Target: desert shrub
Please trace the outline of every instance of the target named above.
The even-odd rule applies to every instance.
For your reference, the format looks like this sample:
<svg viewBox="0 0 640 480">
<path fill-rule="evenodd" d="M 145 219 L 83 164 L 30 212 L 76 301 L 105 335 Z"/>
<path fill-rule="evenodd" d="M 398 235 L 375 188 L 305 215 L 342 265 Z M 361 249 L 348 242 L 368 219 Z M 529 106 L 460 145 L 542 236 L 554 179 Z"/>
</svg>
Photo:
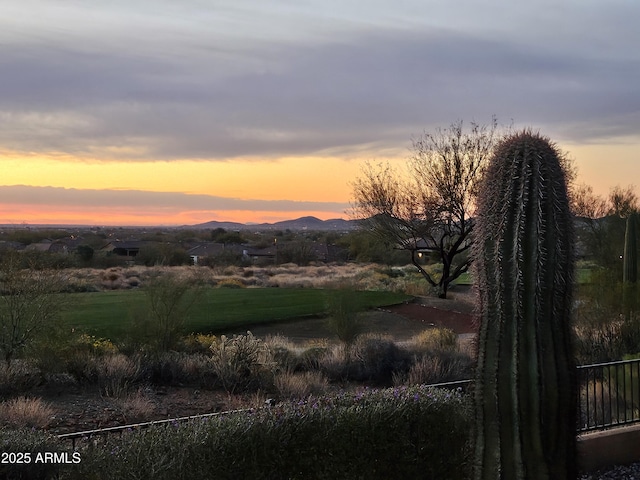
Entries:
<svg viewBox="0 0 640 480">
<path fill-rule="evenodd" d="M 50 422 L 52 417 L 55 412 L 53 408 L 41 399 L 37 398 L 19 397 L 14 399 L 5 401 L 0 404 L 0 423 L 16 428 L 32 427 L 35 428 L 45 428 Z"/>
<path fill-rule="evenodd" d="M 340 341 L 347 345 L 353 343 L 361 330 L 358 314 L 360 307 L 357 301 L 357 297 L 352 290 L 344 289 L 339 289 L 331 292 L 327 294 L 326 306 L 329 317 L 329 327 L 333 333 L 337 336 Z"/>
<path fill-rule="evenodd" d="M 125 279 L 122 274 L 122 270 L 120 267 L 116 267 L 103 271 L 100 275 L 100 286 L 104 288 L 112 290 L 124 288 L 126 283 Z"/>
<path fill-rule="evenodd" d="M 346 347 L 339 345 L 334 345 L 331 349 L 326 349 L 318 361 L 318 369 L 324 373 L 333 381 L 365 381 L 380 386 L 387 386 L 391 384 L 394 374 L 405 374 L 411 365 L 412 359 L 409 352 L 395 344 L 392 339 L 377 335 L 365 335 L 357 339 L 353 345 Z"/>
<path fill-rule="evenodd" d="M 473 360 L 468 355 L 454 352 L 438 352 L 434 353 L 428 353 L 417 359 L 411 367 L 406 375 L 398 374 L 394 375 L 394 384 L 399 385 L 403 385 L 434 384 L 468 379 L 472 376 Z"/>
<path fill-rule="evenodd" d="M 326 340 L 314 340 L 301 345 L 296 344 L 284 336 L 278 335 L 274 335 L 265 337 L 265 343 L 270 352 L 270 356 L 276 370 L 281 371 L 292 372 L 318 370 L 320 358 L 325 354 L 328 348 Z"/>
<path fill-rule="evenodd" d="M 205 354 L 210 353 L 210 346 L 217 342 L 217 337 L 211 334 L 193 333 L 182 338 L 182 349 L 188 353 L 200 353 Z"/>
<path fill-rule="evenodd" d="M 42 380 L 42 373 L 38 367 L 31 361 L 20 359 L 16 359 L 9 365 L 0 361 L 0 394 L 8 394 L 27 391 L 39 384 Z"/>
<path fill-rule="evenodd" d="M 137 391 L 126 396 L 119 400 L 119 404 L 122 410 L 127 422 L 141 421 L 146 419 L 155 411 L 155 404 L 142 389 L 138 389 Z"/>
<path fill-rule="evenodd" d="M 109 340 L 67 329 L 60 328 L 51 331 L 49 335 L 39 339 L 30 351 L 30 355 L 36 366 L 48 377 L 55 376 L 59 374 L 69 374 L 79 381 L 87 380 L 87 366 L 92 357 L 97 357 L 119 353 L 118 347 Z"/>
<path fill-rule="evenodd" d="M 114 354 L 97 357 L 88 357 L 84 372 L 84 377 L 93 383 L 97 384 L 102 394 L 108 397 L 121 397 L 126 394 L 129 390 L 141 377 L 140 360 L 128 357 L 122 354 Z"/>
<path fill-rule="evenodd" d="M 213 365 L 208 355 L 202 353 L 168 352 L 151 352 L 140 356 L 141 374 L 142 378 L 151 383 L 157 385 L 193 385 L 204 388 L 213 386 L 217 378 L 214 372 Z"/>
<path fill-rule="evenodd" d="M 63 452 L 60 444 L 55 436 L 33 429 L 14 429 L 0 428 L 0 452 L 19 454 L 29 453 L 30 462 L 28 465 L 16 463 L 0 463 L 0 478 L 5 479 L 38 480 L 59 478 L 61 471 L 66 469 L 68 465 L 42 462 L 36 462 L 38 454 L 59 452 Z M 67 452 L 70 461 L 81 461 L 82 457 L 77 453 L 73 456 L 73 452 Z"/>
<path fill-rule="evenodd" d="M 392 339 L 383 337 L 384 336 L 365 336 L 358 338 L 352 347 L 351 358 L 351 363 L 349 371 L 349 378 L 358 381 L 367 381 L 379 385 L 390 385 L 392 380 L 393 373 L 405 372 L 409 368 L 411 361 L 410 354 L 396 345 Z"/>
<path fill-rule="evenodd" d="M 224 279 L 223 279 L 217 283 L 217 288 L 224 288 L 233 289 L 246 288 L 246 286 L 243 282 L 243 281 L 238 278 L 226 278 Z"/>
<path fill-rule="evenodd" d="M 264 341 L 253 336 L 250 331 L 245 335 L 236 335 L 230 338 L 222 335 L 217 343 L 211 346 L 211 360 L 213 369 L 224 389 L 229 393 L 258 388 L 263 386 L 273 368 L 273 364 L 269 350 Z"/>
<path fill-rule="evenodd" d="M 300 370 L 301 364 L 305 363 L 301 358 L 300 351 L 296 345 L 288 339 L 280 335 L 275 335 L 265 338 L 265 344 L 269 351 L 273 362 L 278 370 L 289 372 Z"/>
<path fill-rule="evenodd" d="M 175 271 L 168 272 L 156 271 L 146 279 L 144 288 L 145 302 L 130 305 L 129 312 L 130 322 L 121 349 L 126 353 L 134 353 L 140 351 L 166 351 L 180 347 L 182 341 L 183 327 L 194 306 L 201 298 L 203 292 L 202 285 L 202 278 L 191 270 L 185 271 L 173 267 Z"/>
<path fill-rule="evenodd" d="M 577 291 L 573 314 L 576 353 L 579 362 L 583 364 L 619 360 L 626 354 L 633 353 L 640 350 L 640 312 L 629 310 L 623 301 L 624 297 L 624 291 L 623 286 L 619 279 L 611 269 L 593 269 L 590 274 L 589 283 L 580 284 Z M 636 292 L 632 297 L 638 297 Z"/>
<path fill-rule="evenodd" d="M 370 479 L 411 478 L 460 480 L 468 476 L 469 432 L 472 420 L 468 403 L 459 393 L 421 387 L 402 387 L 388 390 L 367 390 L 352 394 L 340 394 L 281 404 L 275 407 L 161 427 L 152 427 L 124 435 L 120 438 L 105 437 L 103 442 L 89 444 L 82 454 L 82 462 L 68 467 L 68 478 L 145 478 L 164 479 L 183 478 L 187 472 L 190 479 L 226 479 L 249 478 L 274 479 Z"/>
<path fill-rule="evenodd" d="M 306 371 L 308 372 L 283 372 L 276 375 L 274 379 L 274 384 L 280 396 L 286 398 L 293 398 L 304 399 L 312 395 L 317 395 L 324 394 L 328 388 L 328 379 L 320 372 Z"/>
<path fill-rule="evenodd" d="M 351 358 L 349 350 L 341 345 L 335 345 L 326 349 L 325 349 L 317 359 L 318 365 L 318 369 L 324 373 L 331 381 L 345 381 L 349 379 Z"/>
<path fill-rule="evenodd" d="M 299 366 L 299 370 L 307 371 L 318 370 L 320 369 L 322 360 L 330 350 L 327 342 L 323 343 L 310 344 L 301 349 L 299 357 L 300 362 Z"/>
<path fill-rule="evenodd" d="M 619 360 L 625 355 L 640 350 L 640 312 L 630 312 L 626 315 L 619 313 L 609 306 L 590 299 L 581 299 L 574 310 L 574 326 L 576 355 L 582 364 Z"/>
<path fill-rule="evenodd" d="M 456 351 L 458 347 L 458 342 L 457 334 L 449 328 L 432 328 L 425 330 L 411 338 L 408 343 L 410 348 L 414 351 L 421 352 L 446 351 Z"/>
</svg>

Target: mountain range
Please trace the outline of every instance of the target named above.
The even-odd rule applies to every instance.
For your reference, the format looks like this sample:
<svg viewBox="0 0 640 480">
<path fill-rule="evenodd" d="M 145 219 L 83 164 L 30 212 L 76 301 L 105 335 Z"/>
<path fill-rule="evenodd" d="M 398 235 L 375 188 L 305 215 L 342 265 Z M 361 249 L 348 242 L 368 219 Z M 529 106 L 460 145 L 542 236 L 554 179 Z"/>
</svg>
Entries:
<svg viewBox="0 0 640 480">
<path fill-rule="evenodd" d="M 211 229 L 220 228 L 227 230 L 287 230 L 298 231 L 302 230 L 319 231 L 347 231 L 357 229 L 357 222 L 353 220 L 336 219 L 322 220 L 312 216 L 306 216 L 297 219 L 281 221 L 273 223 L 246 224 L 235 222 L 227 222 L 211 221 L 186 227 L 185 228 Z"/>
</svg>

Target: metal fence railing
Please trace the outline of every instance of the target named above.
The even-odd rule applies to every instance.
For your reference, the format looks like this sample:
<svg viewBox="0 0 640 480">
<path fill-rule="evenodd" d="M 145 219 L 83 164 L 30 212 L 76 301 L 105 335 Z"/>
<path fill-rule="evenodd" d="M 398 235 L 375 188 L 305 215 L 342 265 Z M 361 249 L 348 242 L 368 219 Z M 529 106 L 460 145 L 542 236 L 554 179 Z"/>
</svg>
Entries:
<svg viewBox="0 0 640 480">
<path fill-rule="evenodd" d="M 640 422 L 640 359 L 577 366 L 579 416 L 577 429 L 579 433 L 616 427 Z M 154 425 L 172 424 L 244 411 L 249 411 L 253 409 L 244 409 L 148 422 L 58 435 L 59 439 L 71 441 L 74 449 L 78 439 L 89 439 L 96 436 L 125 432 L 144 428 Z M 468 379 L 430 385 L 437 388 L 459 389 L 467 394 L 473 387 L 473 380 Z"/>
<path fill-rule="evenodd" d="M 239 409 L 234 410 L 197 415 L 173 418 L 168 419 L 131 424 L 100 429 L 89 430 L 58 435 L 58 439 L 63 440 L 71 441 L 72 447 L 75 451 L 78 440 L 90 440 L 96 437 L 112 434 L 117 434 L 121 435 L 124 433 L 147 428 L 151 426 L 172 425 L 192 420 L 203 420 L 211 417 L 215 417 L 240 412 L 247 412 L 254 409 Z"/>
<path fill-rule="evenodd" d="M 582 366 L 578 366 L 579 404 L 580 417 L 578 428 L 583 432 L 620 426 L 640 422 L 640 359 L 611 362 Z"/>
</svg>

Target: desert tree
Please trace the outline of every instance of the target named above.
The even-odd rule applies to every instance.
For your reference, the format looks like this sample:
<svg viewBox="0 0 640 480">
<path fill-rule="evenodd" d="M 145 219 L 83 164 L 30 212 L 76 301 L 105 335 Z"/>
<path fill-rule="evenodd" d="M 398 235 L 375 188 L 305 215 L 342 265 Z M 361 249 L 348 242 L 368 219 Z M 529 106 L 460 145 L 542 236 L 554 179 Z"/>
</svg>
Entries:
<svg viewBox="0 0 640 480">
<path fill-rule="evenodd" d="M 353 199 L 352 216 L 361 221 L 362 227 L 382 237 L 389 245 L 409 251 L 412 263 L 432 287 L 437 288 L 439 296 L 445 298 L 450 284 L 463 273 L 467 272 L 471 261 L 468 254 L 474 223 L 475 202 L 479 184 L 494 146 L 501 136 L 495 116 L 487 126 L 471 122 L 469 130 L 465 129 L 462 121 L 455 122 L 446 128 L 438 128 L 432 133 L 426 132 L 413 141 L 405 172 L 398 172 L 388 164 L 364 165 L 361 176 L 353 182 Z M 434 253 L 442 262 L 442 273 L 438 278 L 430 273 L 421 265 L 420 256 L 424 253 Z"/>
<path fill-rule="evenodd" d="M 7 365 L 19 354 L 36 339 L 38 335 L 55 326 L 55 322 L 67 302 L 68 296 L 61 293 L 64 284 L 64 280 L 60 272 L 42 268 L 32 265 L 27 268 L 22 264 L 22 259 L 19 253 L 13 252 L 5 252 L 0 263 L 0 350 Z"/>
<path fill-rule="evenodd" d="M 633 186 L 622 187 L 618 186 L 613 187 L 606 198 L 596 194 L 590 185 L 582 184 L 574 189 L 572 197 L 572 212 L 577 220 L 579 237 L 586 251 L 599 266 L 612 271 L 614 278 L 620 277 L 622 265 L 619 259 L 623 253 L 626 219 L 634 213 L 639 212 L 640 204 Z"/>
<path fill-rule="evenodd" d="M 151 341 L 161 351 L 168 351 L 176 345 L 186 321 L 192 309 L 203 293 L 202 289 L 196 276 L 189 278 L 184 278 L 175 273 L 167 272 L 149 280 L 143 288 L 147 302 L 146 307 L 146 316 L 143 316 L 142 325 L 147 334 L 151 336 Z"/>
</svg>

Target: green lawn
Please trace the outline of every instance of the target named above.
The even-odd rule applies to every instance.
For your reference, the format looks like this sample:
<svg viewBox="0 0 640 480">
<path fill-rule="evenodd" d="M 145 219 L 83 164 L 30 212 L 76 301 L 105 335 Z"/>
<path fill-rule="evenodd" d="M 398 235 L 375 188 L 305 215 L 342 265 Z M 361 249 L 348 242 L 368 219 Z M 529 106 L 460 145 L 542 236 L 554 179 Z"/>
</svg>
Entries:
<svg viewBox="0 0 640 480">
<path fill-rule="evenodd" d="M 331 291 L 327 290 L 311 289 L 257 288 L 255 289 L 208 289 L 199 303 L 195 305 L 184 327 L 185 333 L 193 332 L 214 333 L 229 329 L 309 316 L 324 315 L 326 297 Z M 139 290 L 120 291 L 74 294 L 69 306 L 62 314 L 62 320 L 68 325 L 101 337 L 116 338 L 124 333 L 136 312 L 145 307 L 146 299 L 143 291 Z M 353 293 L 363 309 L 399 303 L 411 298 L 407 295 L 384 291 L 361 291 Z"/>
<path fill-rule="evenodd" d="M 465 272 L 460 275 L 454 282 L 455 284 L 460 285 L 464 285 L 468 286 L 473 284 L 472 277 L 471 279 L 471 275 L 469 272 Z"/>
<path fill-rule="evenodd" d="M 576 283 L 581 284 L 588 283 L 590 279 L 591 268 L 577 268 L 576 270 L 575 277 Z M 458 277 L 454 282 L 455 284 L 460 285 L 473 285 L 473 280 L 471 275 L 469 272 L 465 272 Z"/>
</svg>

